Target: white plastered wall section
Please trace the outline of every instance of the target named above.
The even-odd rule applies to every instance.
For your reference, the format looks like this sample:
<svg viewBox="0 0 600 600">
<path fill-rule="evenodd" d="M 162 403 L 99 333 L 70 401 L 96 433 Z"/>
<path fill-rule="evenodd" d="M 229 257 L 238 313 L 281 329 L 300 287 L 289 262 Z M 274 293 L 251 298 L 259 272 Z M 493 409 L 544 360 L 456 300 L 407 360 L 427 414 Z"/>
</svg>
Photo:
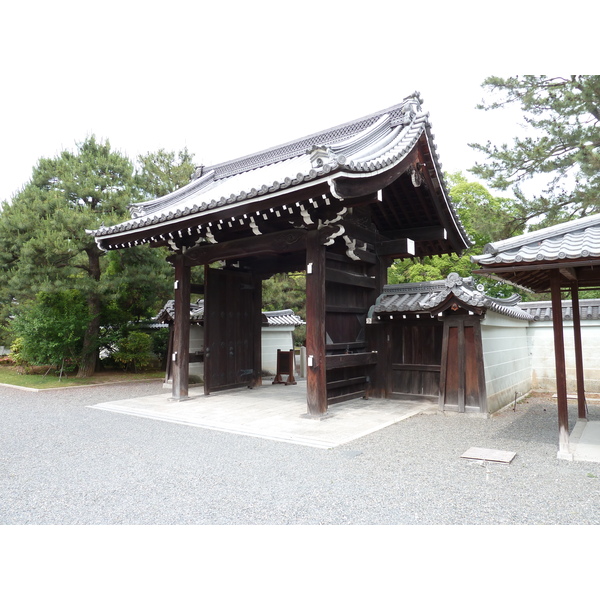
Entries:
<svg viewBox="0 0 600 600">
<path fill-rule="evenodd" d="M 532 362 L 532 389 L 556 392 L 553 326 L 551 320 L 532 322 L 528 329 L 530 347 Z M 596 320 L 583 321 L 581 323 L 585 387 L 586 392 L 600 393 L 600 321 Z M 576 378 L 573 325 L 572 321 L 566 320 L 564 324 L 564 336 L 567 388 L 568 393 L 576 393 Z"/>
<path fill-rule="evenodd" d="M 529 325 L 528 321 L 509 318 L 497 313 L 488 311 L 482 323 L 482 340 L 484 359 L 488 409 L 488 413 L 493 413 L 530 391 L 532 387 L 532 367 L 528 335 Z"/>
<path fill-rule="evenodd" d="M 192 323 L 190 326 L 190 356 L 193 356 L 197 352 L 204 352 L 204 330 L 201 325 Z M 189 375 L 195 375 L 202 378 L 204 377 L 204 361 L 199 362 L 190 362 L 189 369 Z"/>
<path fill-rule="evenodd" d="M 293 332 L 295 328 L 292 324 L 288 326 L 275 326 L 263 327 L 261 339 L 262 357 L 262 371 L 275 375 L 277 372 L 277 350 L 288 351 L 294 348 Z"/>
</svg>

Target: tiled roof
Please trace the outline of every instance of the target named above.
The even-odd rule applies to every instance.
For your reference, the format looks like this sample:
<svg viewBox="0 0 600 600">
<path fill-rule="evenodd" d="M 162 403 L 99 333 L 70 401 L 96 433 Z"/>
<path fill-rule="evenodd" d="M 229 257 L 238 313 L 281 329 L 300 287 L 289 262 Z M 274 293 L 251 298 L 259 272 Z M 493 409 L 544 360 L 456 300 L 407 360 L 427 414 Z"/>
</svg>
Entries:
<svg viewBox="0 0 600 600">
<path fill-rule="evenodd" d="M 174 320 L 175 312 L 175 304 L 174 300 L 168 300 L 164 306 L 155 318 L 158 322 L 170 322 Z M 190 304 L 190 322 L 195 323 L 202 322 L 204 318 L 204 299 L 200 299 L 196 302 Z"/>
<path fill-rule="evenodd" d="M 551 301 L 539 301 L 537 302 L 531 302 L 519 303 L 519 307 L 524 311 L 531 315 L 537 321 L 545 321 L 552 320 L 552 310 Z M 579 299 L 580 311 L 580 318 L 582 321 L 587 320 L 596 320 L 600 319 L 600 299 Z M 562 311 L 564 320 L 573 320 L 572 300 L 562 300 Z"/>
<path fill-rule="evenodd" d="M 240 205 L 242 211 L 251 211 L 253 203 L 260 198 L 320 181 L 330 181 L 335 175 L 360 176 L 384 171 L 394 166 L 411 152 L 424 132 L 428 137 L 432 157 L 441 178 L 441 165 L 438 159 L 427 113 L 421 112 L 420 96 L 416 93 L 396 106 L 301 139 L 238 159 L 202 169 L 197 178 L 179 190 L 160 198 L 132 205 L 130 209 L 131 218 L 127 221 L 88 232 L 106 249 L 121 246 L 108 238 L 139 230 L 139 240 L 145 243 L 144 233 L 169 222 L 182 227 L 191 216 L 211 215 L 230 205 Z M 451 203 L 449 208 L 460 234 L 468 246 L 468 237 Z M 445 183 L 441 179 L 440 184 L 447 197 Z"/>
<path fill-rule="evenodd" d="M 590 257 L 600 257 L 600 214 L 592 216 L 554 226 L 486 245 L 484 249 L 485 254 L 471 257 L 473 261 L 482 265 L 495 265 L 504 263 L 508 264 L 583 258 Z"/>
<path fill-rule="evenodd" d="M 290 309 L 286 309 L 275 311 L 263 311 L 263 322 L 270 326 L 292 325 L 297 326 L 304 324 L 304 321 Z M 169 300 L 154 319 L 159 322 L 163 323 L 173 321 L 175 313 L 175 307 L 174 300 Z M 200 299 L 196 302 L 190 304 L 190 322 L 195 323 L 201 323 L 204 319 L 204 300 Z"/>
<path fill-rule="evenodd" d="M 446 280 L 426 282 L 384 286 L 383 294 L 378 298 L 376 304 L 370 309 L 369 317 L 395 313 L 435 313 L 439 307 L 450 299 L 455 298 L 467 308 L 471 308 L 480 312 L 486 310 L 490 310 L 516 319 L 533 320 L 532 316 L 519 308 L 518 303 L 521 298 L 516 294 L 507 299 L 498 299 L 489 297 L 483 293 L 483 286 L 474 287 L 473 277 L 463 278 L 452 272 Z"/>
<path fill-rule="evenodd" d="M 297 326 L 302 325 L 305 323 L 299 316 L 294 313 L 292 309 L 283 309 L 285 310 L 271 311 L 265 311 L 262 313 L 270 326 L 286 325 L 287 326 L 292 325 Z"/>
</svg>

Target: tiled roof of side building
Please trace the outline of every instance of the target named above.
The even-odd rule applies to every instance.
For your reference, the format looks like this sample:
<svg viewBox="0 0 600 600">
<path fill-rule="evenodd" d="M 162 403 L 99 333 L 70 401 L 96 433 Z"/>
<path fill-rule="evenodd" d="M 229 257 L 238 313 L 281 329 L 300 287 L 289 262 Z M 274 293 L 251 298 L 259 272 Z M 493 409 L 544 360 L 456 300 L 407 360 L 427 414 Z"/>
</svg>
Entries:
<svg viewBox="0 0 600 600">
<path fill-rule="evenodd" d="M 482 265 L 507 264 L 529 262 L 561 260 L 600 256 L 600 214 L 554 226 L 486 245 L 484 249 L 485 254 L 471 257 L 473 261 Z"/>
<path fill-rule="evenodd" d="M 481 312 L 489 310 L 517 319 L 526 320 L 533 320 L 533 316 L 520 308 L 518 304 L 521 298 L 516 294 L 507 299 L 492 298 L 484 294 L 482 285 L 475 287 L 472 277 L 463 278 L 455 273 L 451 273 L 446 280 L 394 285 L 385 285 L 383 293 L 369 312 L 369 317 L 395 313 L 427 313 L 431 314 L 435 313 L 437 308 L 453 297 L 465 306 Z"/>
<path fill-rule="evenodd" d="M 296 326 L 303 325 L 304 321 L 290 309 L 285 309 L 274 311 L 263 311 L 263 324 L 270 326 L 274 326 L 291 325 Z M 168 300 L 164 306 L 155 318 L 159 323 L 173 322 L 175 314 L 175 307 L 174 300 Z M 200 299 L 190 305 L 190 322 L 195 323 L 202 323 L 204 320 L 204 299 Z"/>
</svg>

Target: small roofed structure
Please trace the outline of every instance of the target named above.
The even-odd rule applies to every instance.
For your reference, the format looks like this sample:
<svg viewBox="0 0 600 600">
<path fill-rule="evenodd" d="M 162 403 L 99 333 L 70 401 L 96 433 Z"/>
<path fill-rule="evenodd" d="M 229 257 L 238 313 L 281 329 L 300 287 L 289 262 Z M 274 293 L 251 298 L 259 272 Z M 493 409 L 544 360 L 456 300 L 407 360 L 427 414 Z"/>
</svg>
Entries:
<svg viewBox="0 0 600 600">
<path fill-rule="evenodd" d="M 388 267 L 394 259 L 463 252 L 471 244 L 448 195 L 427 112 L 423 112 L 417 92 L 396 105 L 355 120 L 248 156 L 199 169 L 190 184 L 163 197 L 131 206 L 131 219 L 90 232 L 101 249 L 112 250 L 143 244 L 168 247 L 175 270 L 175 306 L 189 306 L 191 267 L 203 265 L 205 274 L 205 393 L 236 387 L 261 385 L 261 281 L 281 272 L 306 271 L 307 415 L 322 419 L 330 403 L 368 395 L 377 360 L 365 336 L 365 318 L 386 281 Z M 173 363 L 173 400 L 187 399 L 189 325 L 186 310 L 176 311 Z M 238 133 L 240 128 L 230 128 L 230 136 Z"/>
<path fill-rule="evenodd" d="M 536 292 L 550 292 L 553 321 L 557 398 L 558 402 L 559 441 L 558 458 L 572 459 L 573 455 L 569 447 L 569 433 L 563 315 L 561 293 L 565 290 L 572 295 L 574 343 L 577 385 L 578 418 L 583 421 L 587 420 L 587 414 L 581 331 L 581 313 L 579 305 L 579 290 L 600 288 L 600 214 L 594 215 L 489 244 L 484 249 L 484 253 L 471 259 L 481 267 L 473 272 L 525 287 Z"/>
<path fill-rule="evenodd" d="M 381 373 L 378 380 L 384 383 L 378 395 L 402 398 L 424 397 L 438 402 L 440 410 L 486 414 L 495 412 L 515 399 L 515 393 L 519 395 L 527 393 L 531 386 L 531 372 L 527 342 L 527 324 L 535 318 L 517 306 L 521 298 L 516 294 L 507 299 L 492 298 L 484 294 L 482 286 L 476 286 L 472 277 L 463 278 L 452 272 L 446 280 L 385 286 L 383 291 L 369 312 L 369 326 L 378 346 L 378 353 L 387 357 L 386 363 L 380 362 Z"/>
</svg>

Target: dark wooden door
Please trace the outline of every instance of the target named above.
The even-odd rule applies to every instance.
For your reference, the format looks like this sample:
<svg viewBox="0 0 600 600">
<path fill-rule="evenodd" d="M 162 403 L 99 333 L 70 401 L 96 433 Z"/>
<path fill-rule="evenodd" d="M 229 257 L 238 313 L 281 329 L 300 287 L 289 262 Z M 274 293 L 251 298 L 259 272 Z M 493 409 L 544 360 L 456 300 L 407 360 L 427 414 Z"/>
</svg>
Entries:
<svg viewBox="0 0 600 600">
<path fill-rule="evenodd" d="M 256 310 L 256 297 L 255 282 L 250 273 L 228 270 L 213 269 L 207 268 L 205 280 L 205 312 L 204 316 L 205 338 L 205 393 L 229 388 L 253 386 L 260 375 L 256 368 L 256 363 L 260 364 L 260 357 L 256 360 L 257 345 L 255 338 L 257 313 L 260 320 L 260 310 Z M 260 323 L 257 333 L 260 337 Z"/>
<path fill-rule="evenodd" d="M 478 317 L 457 317 L 445 318 L 440 385 L 440 407 L 444 410 L 455 410 L 459 412 L 485 412 L 487 408 L 487 402 L 480 322 Z"/>
</svg>

